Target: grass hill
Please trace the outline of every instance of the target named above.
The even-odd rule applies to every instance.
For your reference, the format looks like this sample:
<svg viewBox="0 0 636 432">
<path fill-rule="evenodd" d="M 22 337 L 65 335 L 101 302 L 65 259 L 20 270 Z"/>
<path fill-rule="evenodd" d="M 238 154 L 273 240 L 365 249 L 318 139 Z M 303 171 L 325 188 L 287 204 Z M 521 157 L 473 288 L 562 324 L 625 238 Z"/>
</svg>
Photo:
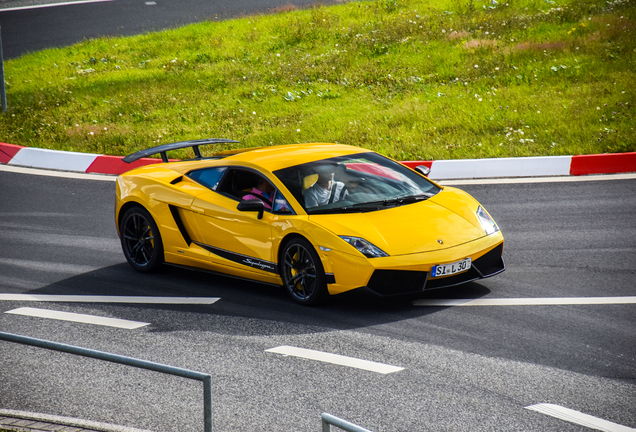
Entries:
<svg viewBox="0 0 636 432">
<path fill-rule="evenodd" d="M 400 160 L 579 154 L 636 151 L 635 113 L 636 97 L 636 4 L 634 0 L 411 0 L 358 1 L 299 10 L 291 5 L 269 14 L 219 22 L 213 20 L 170 30 L 133 37 L 103 37 L 68 47 L 29 54 L 4 63 L 9 111 L 0 115 L 0 141 L 34 147 L 118 155 L 169 142 L 210 137 L 232 138 L 241 141 L 240 147 L 305 142 L 339 142 L 369 148 Z"/>
</svg>

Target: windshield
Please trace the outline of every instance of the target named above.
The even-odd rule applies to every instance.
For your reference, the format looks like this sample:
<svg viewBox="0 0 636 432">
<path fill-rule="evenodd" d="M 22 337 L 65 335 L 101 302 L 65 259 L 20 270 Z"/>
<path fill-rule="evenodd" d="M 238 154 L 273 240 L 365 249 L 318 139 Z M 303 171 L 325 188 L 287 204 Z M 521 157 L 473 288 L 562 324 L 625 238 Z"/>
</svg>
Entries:
<svg viewBox="0 0 636 432">
<path fill-rule="evenodd" d="M 430 198 L 439 192 L 441 189 L 424 177 L 400 164 L 373 152 L 366 152 L 357 154 L 336 157 L 299 165 L 279 170 L 274 173 L 294 196 L 309 214 L 375 211 L 394 206 L 409 204 Z"/>
</svg>

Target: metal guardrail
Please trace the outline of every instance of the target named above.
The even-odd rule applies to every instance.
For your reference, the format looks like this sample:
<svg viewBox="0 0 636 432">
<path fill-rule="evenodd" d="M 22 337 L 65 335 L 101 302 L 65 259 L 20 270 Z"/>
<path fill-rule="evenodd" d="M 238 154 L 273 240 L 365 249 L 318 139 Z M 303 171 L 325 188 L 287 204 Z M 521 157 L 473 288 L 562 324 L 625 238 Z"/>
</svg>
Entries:
<svg viewBox="0 0 636 432">
<path fill-rule="evenodd" d="M 339 418 L 327 413 L 323 413 L 321 416 L 322 420 L 322 432 L 331 432 L 331 425 L 333 425 L 349 432 L 373 432 L 369 430 Z"/>
<path fill-rule="evenodd" d="M 114 354 L 40 339 L 3 332 L 0 332 L 0 340 L 18 343 L 93 358 L 159 372 L 196 380 L 203 382 L 204 390 L 204 432 L 212 432 L 212 386 L 211 375 L 189 370 L 152 362 Z"/>
</svg>

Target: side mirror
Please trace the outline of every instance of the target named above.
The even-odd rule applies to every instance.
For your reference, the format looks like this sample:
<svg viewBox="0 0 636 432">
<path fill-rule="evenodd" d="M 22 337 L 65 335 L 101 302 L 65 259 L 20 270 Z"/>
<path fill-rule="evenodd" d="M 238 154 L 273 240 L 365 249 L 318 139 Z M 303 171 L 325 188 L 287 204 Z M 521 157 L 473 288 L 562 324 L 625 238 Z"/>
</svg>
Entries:
<svg viewBox="0 0 636 432">
<path fill-rule="evenodd" d="M 237 205 L 237 210 L 244 212 L 254 211 L 258 212 L 257 219 L 262 219 L 265 207 L 263 202 L 258 199 L 252 199 L 248 200 L 242 201 Z"/>
<path fill-rule="evenodd" d="M 418 165 L 420 166 L 415 167 L 415 170 L 422 174 L 426 177 L 429 175 L 431 170 L 427 166 L 423 165 Z"/>
</svg>

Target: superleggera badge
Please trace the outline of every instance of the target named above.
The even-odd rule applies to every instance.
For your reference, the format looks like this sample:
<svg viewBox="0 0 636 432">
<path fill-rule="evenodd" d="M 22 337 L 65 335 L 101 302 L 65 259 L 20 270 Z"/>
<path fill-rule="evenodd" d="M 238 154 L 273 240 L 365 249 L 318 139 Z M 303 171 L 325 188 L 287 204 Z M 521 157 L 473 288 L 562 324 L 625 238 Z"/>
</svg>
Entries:
<svg viewBox="0 0 636 432">
<path fill-rule="evenodd" d="M 252 260 L 248 258 L 243 260 L 244 263 L 253 267 L 257 267 L 263 270 L 274 270 L 274 267 L 263 262 L 257 261 L 259 262 L 253 261 Z"/>
</svg>

